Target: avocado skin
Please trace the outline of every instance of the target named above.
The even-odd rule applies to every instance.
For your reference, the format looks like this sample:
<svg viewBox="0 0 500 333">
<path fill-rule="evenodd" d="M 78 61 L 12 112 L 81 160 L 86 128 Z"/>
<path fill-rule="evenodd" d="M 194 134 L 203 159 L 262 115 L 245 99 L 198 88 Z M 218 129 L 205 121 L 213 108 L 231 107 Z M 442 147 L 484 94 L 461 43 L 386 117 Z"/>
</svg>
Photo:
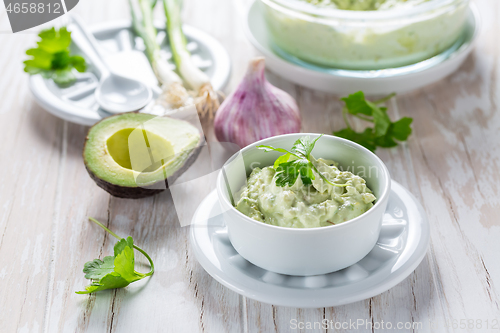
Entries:
<svg viewBox="0 0 500 333">
<path fill-rule="evenodd" d="M 85 161 L 85 167 L 90 176 L 97 185 L 113 196 L 120 198 L 133 199 L 138 199 L 152 196 L 161 192 L 168 188 L 168 184 L 167 180 L 161 181 L 148 187 L 126 187 L 110 183 L 99 178 L 90 170 Z M 201 139 L 199 143 L 191 152 L 189 156 L 186 160 L 183 166 L 167 179 L 171 182 L 173 182 L 179 177 L 195 162 L 202 149 Z M 166 188 L 160 188 L 162 189 L 154 188 L 164 182 Z M 86 139 L 85 146 L 87 141 Z"/>
<path fill-rule="evenodd" d="M 95 176 L 96 175 L 85 166 L 86 170 L 97 185 L 113 196 L 121 198 L 136 199 L 148 197 L 154 195 L 163 191 L 163 189 L 152 189 L 144 188 L 136 187 L 138 188 L 126 187 L 112 184 L 105 181 Z"/>
</svg>

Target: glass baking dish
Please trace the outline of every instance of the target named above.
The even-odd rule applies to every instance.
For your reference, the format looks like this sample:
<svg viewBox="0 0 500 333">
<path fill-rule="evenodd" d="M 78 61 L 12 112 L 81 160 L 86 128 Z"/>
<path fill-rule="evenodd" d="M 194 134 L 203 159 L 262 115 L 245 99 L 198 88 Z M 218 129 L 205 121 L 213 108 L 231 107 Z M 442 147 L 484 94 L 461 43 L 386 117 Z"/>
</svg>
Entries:
<svg viewBox="0 0 500 333">
<path fill-rule="evenodd" d="M 431 0 L 414 6 L 374 11 L 364 11 L 344 10 L 316 6 L 301 0 L 259 0 L 263 3 L 261 7 L 272 46 L 279 54 L 298 59 L 314 64 L 330 68 L 362 70 L 372 70 L 405 66 L 430 58 L 460 44 L 463 37 L 469 0 Z"/>
</svg>

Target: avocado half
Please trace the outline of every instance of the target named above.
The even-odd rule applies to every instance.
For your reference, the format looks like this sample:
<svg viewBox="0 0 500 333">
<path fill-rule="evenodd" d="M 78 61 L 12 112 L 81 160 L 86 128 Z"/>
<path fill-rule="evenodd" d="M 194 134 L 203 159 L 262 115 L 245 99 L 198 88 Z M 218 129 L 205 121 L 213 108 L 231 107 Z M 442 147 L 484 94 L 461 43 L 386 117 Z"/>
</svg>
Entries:
<svg viewBox="0 0 500 333">
<path fill-rule="evenodd" d="M 103 119 L 92 127 L 87 135 L 83 152 L 83 156 L 86 169 L 96 184 L 114 196 L 124 198 L 141 198 L 153 195 L 165 190 L 168 186 L 167 180 L 172 183 L 195 161 L 201 150 L 202 137 L 199 130 L 188 122 L 182 120 L 139 113 L 126 113 Z"/>
</svg>

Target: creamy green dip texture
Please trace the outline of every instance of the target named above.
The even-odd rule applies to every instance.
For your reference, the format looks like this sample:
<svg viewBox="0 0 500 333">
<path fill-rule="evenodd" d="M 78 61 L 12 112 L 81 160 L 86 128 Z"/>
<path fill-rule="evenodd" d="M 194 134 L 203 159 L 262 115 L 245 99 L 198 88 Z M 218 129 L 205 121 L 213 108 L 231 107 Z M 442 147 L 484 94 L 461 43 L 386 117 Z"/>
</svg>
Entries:
<svg viewBox="0 0 500 333">
<path fill-rule="evenodd" d="M 367 11 L 380 10 L 384 10 L 396 8 L 405 7 L 415 6 L 430 0 L 301 0 L 312 4 L 316 6 L 336 8 L 344 10 Z"/>
<path fill-rule="evenodd" d="M 337 167 L 335 162 L 323 159 L 315 160 L 311 155 L 311 160 L 318 170 L 331 182 L 337 184 L 348 184 L 344 187 L 333 186 L 327 183 L 316 174 L 311 185 L 304 185 L 299 177 L 293 186 L 280 187 L 275 184 L 275 170 L 272 166 L 253 169 L 247 181 L 247 185 L 242 188 L 236 195 L 236 209 L 255 220 L 269 224 L 283 227 L 300 228 L 311 228 L 329 226 L 347 221 L 362 214 L 371 208 L 376 199 L 371 190 L 367 187 L 364 179 L 347 171 L 340 171 Z"/>
</svg>

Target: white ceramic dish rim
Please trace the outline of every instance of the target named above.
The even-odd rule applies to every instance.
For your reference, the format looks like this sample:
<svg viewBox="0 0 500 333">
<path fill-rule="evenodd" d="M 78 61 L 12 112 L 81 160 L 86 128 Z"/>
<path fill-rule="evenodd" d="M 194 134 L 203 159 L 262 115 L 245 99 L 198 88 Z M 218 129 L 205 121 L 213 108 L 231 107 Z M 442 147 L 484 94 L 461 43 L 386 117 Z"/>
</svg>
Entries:
<svg viewBox="0 0 500 333">
<path fill-rule="evenodd" d="M 284 8 L 297 11 L 303 14 L 308 15 L 314 18 L 313 15 L 323 18 L 333 18 L 345 20 L 349 19 L 362 21 L 367 20 L 377 21 L 375 20 L 399 19 L 409 18 L 447 6 L 451 5 L 455 2 L 471 2 L 468 0 L 432 0 L 412 7 L 391 9 L 378 11 L 365 11 L 345 10 L 326 7 L 317 8 L 310 4 L 304 2 L 284 0 L 256 0 L 277 3 Z"/>
<path fill-rule="evenodd" d="M 348 304 L 373 297 L 392 288 L 401 282 L 413 272 L 425 257 L 429 245 L 430 235 L 430 226 L 424 210 L 421 205 L 412 194 L 396 181 L 392 180 L 391 191 L 397 192 L 401 191 L 411 199 L 416 211 L 420 213 L 423 220 L 421 224 L 421 235 L 416 244 L 407 242 L 401 256 L 408 250 L 412 253 L 406 253 L 407 258 L 396 270 L 392 271 L 393 267 L 385 268 L 373 275 L 368 286 L 363 286 L 350 293 L 344 291 L 350 285 L 345 285 L 319 289 L 321 293 L 312 299 L 307 297 L 318 290 L 314 289 L 297 290 L 277 285 L 272 285 L 261 282 L 257 289 L 249 289 L 244 284 L 249 280 L 253 280 L 246 275 L 240 273 L 236 277 L 224 272 L 211 261 L 206 250 L 199 247 L 197 236 L 197 228 L 190 227 L 190 239 L 193 246 L 196 258 L 205 270 L 215 279 L 223 285 L 244 296 L 266 303 L 281 306 L 304 308 L 315 308 L 336 306 Z M 212 195 L 218 200 L 218 196 L 211 192 L 200 206 L 204 205 L 205 201 L 210 200 Z M 277 297 L 272 293 L 280 289 L 286 296 Z M 335 291 L 335 295 L 320 296 Z M 200 212 L 196 210 L 195 217 Z M 373 278 L 379 279 L 373 283 Z M 211 257 L 216 253 L 210 253 Z"/>
<path fill-rule="evenodd" d="M 215 72 L 211 80 L 219 83 L 214 89 L 219 90 L 223 89 L 229 80 L 231 69 L 231 63 L 230 58 L 226 50 L 218 40 L 206 32 L 193 26 L 187 25 L 182 25 L 186 35 L 194 37 L 198 40 L 203 40 L 203 45 L 210 45 L 209 49 L 212 54 L 213 58 L 222 57 L 218 64 L 224 66 L 224 71 Z M 132 29 L 132 22 L 129 20 L 115 20 L 117 21 L 104 22 L 93 25 L 88 29 L 94 34 L 104 33 L 108 30 L 121 29 Z M 158 21 L 154 20 L 154 25 L 157 30 L 165 30 L 165 22 Z"/>
<path fill-rule="evenodd" d="M 386 182 L 382 184 L 383 188 L 382 195 L 378 198 L 376 198 L 376 204 L 364 213 L 350 220 L 334 225 L 315 228 L 292 228 L 272 225 L 255 220 L 245 215 L 236 209 L 227 198 L 222 187 L 226 185 L 222 175 L 224 168 L 240 154 L 251 149 L 256 149 L 257 145 L 265 144 L 278 138 L 294 136 L 318 136 L 321 134 L 315 133 L 291 133 L 267 138 L 256 142 L 251 145 L 245 147 L 230 157 L 223 166 L 219 174 L 217 182 L 217 195 L 224 200 L 225 204 L 230 206 L 237 214 L 247 222 L 254 224 L 265 229 L 269 228 L 285 232 L 300 233 L 322 233 L 333 228 L 338 229 L 343 228 L 360 220 L 368 215 L 386 199 L 390 194 L 391 186 L 390 188 L 391 180 L 389 171 L 381 159 L 376 155 L 364 147 L 349 140 L 334 136 L 328 135 L 323 135 L 323 137 L 333 138 L 356 149 L 373 156 L 380 163 L 382 171 L 386 178 Z"/>
<path fill-rule="evenodd" d="M 93 112 L 79 106 L 64 102 L 49 89 L 40 75 L 32 75 L 29 79 L 29 85 L 36 102 L 44 109 L 55 116 L 67 121 L 87 126 L 92 126 L 103 118 L 99 113 Z M 215 38 L 203 31 L 194 27 L 184 24 L 183 28 L 185 31 L 186 35 L 198 40 L 203 40 L 204 47 L 207 47 L 212 55 L 212 59 L 218 59 L 216 62 L 220 70 L 215 71 L 211 80 L 214 85 L 214 89 L 219 90 L 223 89 L 229 80 L 231 69 L 231 63 L 229 55 L 225 49 Z M 108 32 L 109 30 L 122 29 L 130 29 L 132 24 L 130 20 L 116 20 L 93 25 L 88 29 L 94 34 L 99 34 Z M 155 27 L 162 30 L 165 24 L 155 21 Z M 156 98 L 160 89 L 159 87 L 153 87 L 153 96 Z"/>
</svg>

